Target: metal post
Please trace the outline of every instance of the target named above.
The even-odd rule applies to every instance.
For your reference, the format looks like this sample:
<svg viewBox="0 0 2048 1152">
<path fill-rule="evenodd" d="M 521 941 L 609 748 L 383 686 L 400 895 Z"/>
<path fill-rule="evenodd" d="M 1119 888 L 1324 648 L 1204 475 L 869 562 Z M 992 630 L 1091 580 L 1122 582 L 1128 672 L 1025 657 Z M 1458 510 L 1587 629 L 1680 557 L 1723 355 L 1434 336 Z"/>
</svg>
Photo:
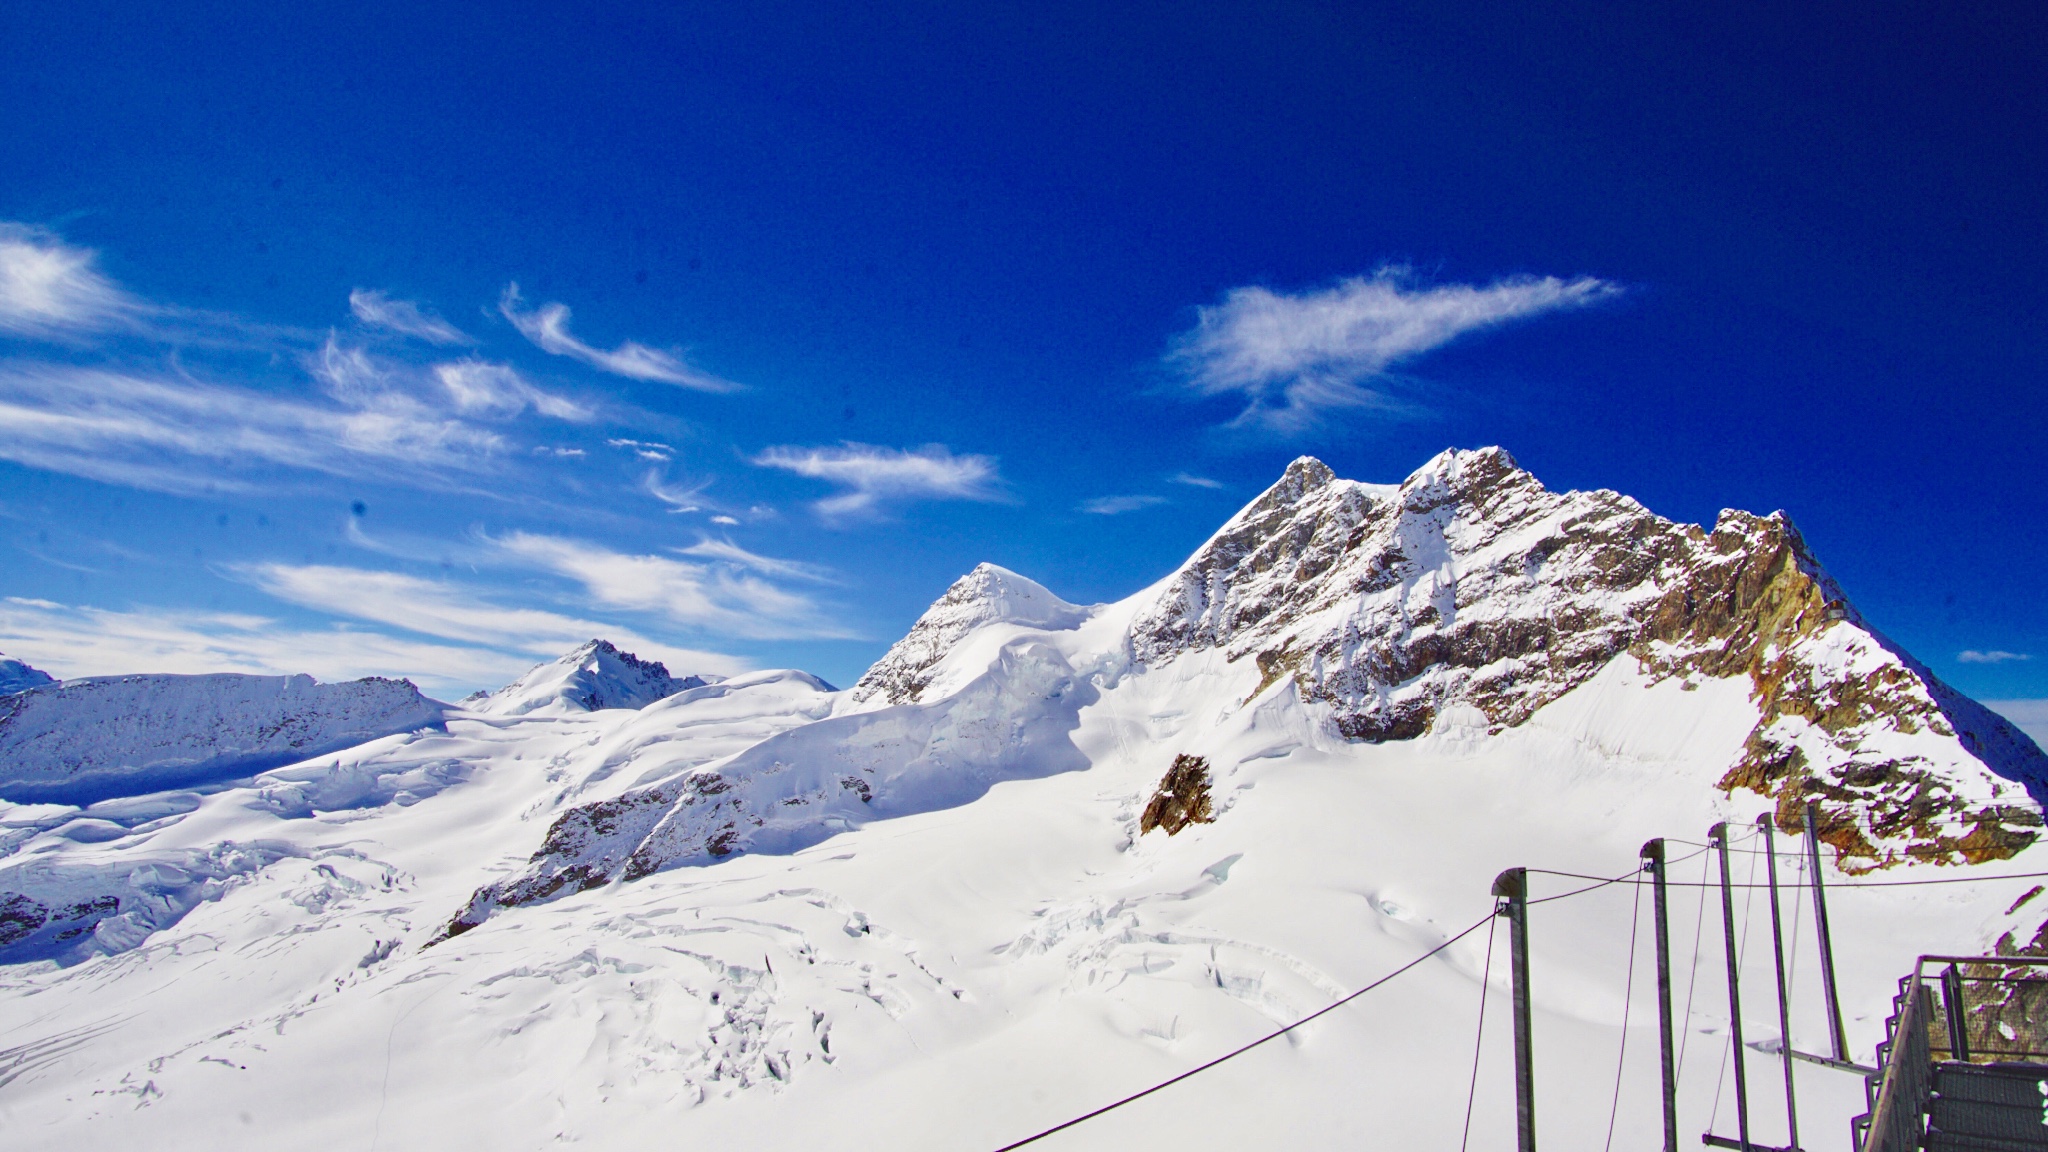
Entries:
<svg viewBox="0 0 2048 1152">
<path fill-rule="evenodd" d="M 1527 906 L 1526 870 L 1522 868 L 1509 868 L 1498 875 L 1493 886 L 1493 894 L 1500 899 L 1499 912 L 1510 919 L 1511 966 L 1518 1152 L 1535 1152 L 1535 1138 L 1532 1034 L 1529 977 L 1526 910 Z"/>
<path fill-rule="evenodd" d="M 1969 1062 L 1970 1056 L 1966 1033 L 1967 1019 L 1964 1011 L 1961 975 L 1956 965 L 1951 962 L 1944 971 L 1941 978 L 1945 1011 L 1945 1020 L 1950 1038 L 1951 1057 L 1956 1061 Z"/>
<path fill-rule="evenodd" d="M 1793 1048 L 1789 1024 L 1789 1007 L 1785 973 L 1786 964 L 1778 880 L 1775 858 L 1773 815 L 1765 812 L 1757 821 L 1762 838 L 1767 863 L 1780 1037 L 1780 1048 L 1785 1089 L 1788 1138 L 1787 1149 L 1798 1149 Z"/>
<path fill-rule="evenodd" d="M 1818 803 L 1808 799 L 1804 811 L 1804 829 L 1811 880 L 1816 931 L 1829 1029 L 1835 1060 L 1847 1063 L 1849 1058 L 1836 983 L 1831 938 L 1824 894 L 1818 831 Z"/>
<path fill-rule="evenodd" d="M 1672 986 L 1669 944 L 1665 844 L 1661 838 L 1644 843 L 1640 852 L 1644 868 L 1652 876 L 1658 993 L 1661 1065 L 1661 1092 L 1664 1133 L 1663 1152 L 1678 1152 L 1678 1131 L 1675 1090 L 1676 1082 Z"/>
<path fill-rule="evenodd" d="M 1719 823 L 1710 830 L 1709 840 L 1718 851 L 1728 990 L 1729 994 L 1731 1039 L 1738 1123 L 1739 1146 L 1742 1152 L 1752 1152 L 1750 1136 L 1739 988 L 1739 960 L 1737 948 L 1737 932 L 1734 920 L 1727 824 Z"/>
</svg>

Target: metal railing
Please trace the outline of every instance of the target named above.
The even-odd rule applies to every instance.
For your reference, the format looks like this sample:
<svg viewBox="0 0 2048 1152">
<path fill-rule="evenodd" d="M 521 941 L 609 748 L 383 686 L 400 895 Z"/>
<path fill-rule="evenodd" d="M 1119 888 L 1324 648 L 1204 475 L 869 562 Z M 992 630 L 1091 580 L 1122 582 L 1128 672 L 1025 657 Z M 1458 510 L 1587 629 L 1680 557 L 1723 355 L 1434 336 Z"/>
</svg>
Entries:
<svg viewBox="0 0 2048 1152">
<path fill-rule="evenodd" d="M 1937 977 L 1943 1012 L 1931 1022 L 1930 1047 L 1953 1061 L 1976 1063 L 2021 1062 L 2048 1062 L 2048 977 L 2031 974 L 2048 965 L 2048 958 L 2007 956 L 2003 957 L 1927 957 L 1922 960 L 1923 971 L 1928 962 L 1944 965 Z"/>
<path fill-rule="evenodd" d="M 1912 974 L 1902 980 L 1895 1016 L 1888 1023 L 1888 1038 L 1879 1051 L 1880 1075 L 1876 1080 L 1870 1112 L 1854 1121 L 1859 1152 L 1911 1152 L 1921 1147 L 1938 1059 L 1953 1063 L 2048 1062 L 2048 977 L 2016 974 L 2048 965 L 2048 958 L 1921 956 Z"/>
<path fill-rule="evenodd" d="M 1882 1077 L 1871 1112 L 1858 1120 L 1863 1130 L 1858 1145 L 1862 1152 L 1912 1152 L 1920 1147 L 1932 1085 L 1933 1063 L 1930 1050 L 1929 1023 L 1932 1016 L 1932 998 L 1917 969 L 1906 981 L 1902 1001 L 1881 1059 Z"/>
</svg>

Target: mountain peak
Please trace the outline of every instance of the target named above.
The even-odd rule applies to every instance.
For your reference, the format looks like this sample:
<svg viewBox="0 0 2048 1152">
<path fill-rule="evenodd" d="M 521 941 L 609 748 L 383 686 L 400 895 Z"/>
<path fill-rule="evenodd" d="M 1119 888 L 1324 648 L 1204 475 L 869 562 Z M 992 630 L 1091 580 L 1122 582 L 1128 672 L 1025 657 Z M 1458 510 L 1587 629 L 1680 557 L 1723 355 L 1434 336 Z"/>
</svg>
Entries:
<svg viewBox="0 0 2048 1152">
<path fill-rule="evenodd" d="M 701 675 L 673 676 L 662 662 L 642 659 L 620 649 L 606 639 L 593 639 L 554 661 L 536 665 L 516 681 L 493 693 L 480 693 L 463 702 L 478 711 L 515 716 L 542 710 L 595 711 L 614 708 L 640 708 L 681 691 L 703 686 L 716 678 Z"/>
<path fill-rule="evenodd" d="M 1335 472 L 1315 456 L 1303 455 L 1290 462 L 1278 483 L 1282 486 L 1290 486 L 1298 491 L 1306 491 L 1321 487 L 1336 479 Z"/>
<path fill-rule="evenodd" d="M 1510 453 L 1497 445 L 1475 449 L 1446 449 L 1415 470 L 1401 485 L 1403 491 L 1412 494 L 1432 494 L 1476 499 L 1489 492 L 1506 488 L 1530 488 L 1543 492 L 1541 482 L 1521 467 Z"/>
<path fill-rule="evenodd" d="M 911 630 L 854 684 L 851 699 L 860 704 L 879 697 L 892 705 L 916 701 L 932 680 L 932 670 L 967 634 L 990 624 L 1011 624 L 1044 629 L 1063 630 L 1078 626 L 1089 614 L 1089 609 L 1066 602 L 1035 581 L 993 563 L 983 562 L 954 582 L 920 617 Z"/>
</svg>

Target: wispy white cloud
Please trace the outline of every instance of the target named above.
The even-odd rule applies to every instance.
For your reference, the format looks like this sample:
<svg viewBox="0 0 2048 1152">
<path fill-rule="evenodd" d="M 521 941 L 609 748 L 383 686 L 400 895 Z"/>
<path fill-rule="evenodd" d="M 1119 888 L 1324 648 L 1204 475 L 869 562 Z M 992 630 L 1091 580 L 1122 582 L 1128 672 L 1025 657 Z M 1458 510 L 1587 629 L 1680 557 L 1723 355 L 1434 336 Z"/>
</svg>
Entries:
<svg viewBox="0 0 2048 1152">
<path fill-rule="evenodd" d="M 640 655 L 663 660 L 672 668 L 726 674 L 745 669 L 745 662 L 731 656 L 667 644 L 620 625 L 536 609 L 504 606 L 472 586 L 432 581 L 402 573 L 328 565 L 272 564 L 243 566 L 235 572 L 262 591 L 288 603 L 395 627 L 419 634 L 522 654 L 522 658 L 556 656 L 591 638 L 608 638 Z"/>
<path fill-rule="evenodd" d="M 631 452 L 643 459 L 666 463 L 673 458 L 674 450 L 669 444 L 625 438 L 613 438 L 606 441 L 607 446 Z"/>
<path fill-rule="evenodd" d="M 97 252 L 69 244 L 50 229 L 0 220 L 0 334 L 75 344 L 90 338 L 133 337 L 183 346 L 268 350 L 303 347 L 317 335 L 300 329 L 256 322 L 233 314 L 183 308 L 149 301 L 129 292 L 99 270 Z"/>
<path fill-rule="evenodd" d="M 689 365 L 677 353 L 658 350 L 629 340 L 606 352 L 583 342 L 569 332 L 570 308 L 557 302 L 545 303 L 531 310 L 524 310 L 516 282 L 508 285 L 500 300 L 499 310 L 531 343 L 552 354 L 568 357 L 605 372 L 632 379 L 671 384 L 711 392 L 734 391 L 740 386 Z"/>
<path fill-rule="evenodd" d="M 737 526 L 741 523 L 738 519 L 728 515 L 721 514 L 711 517 L 711 522 L 725 526 Z"/>
<path fill-rule="evenodd" d="M 1079 509 L 1087 514 L 1110 516 L 1133 512 L 1167 503 L 1166 498 L 1155 495 L 1118 495 L 1093 498 L 1082 502 Z"/>
<path fill-rule="evenodd" d="M 726 539 L 702 537 L 697 544 L 672 550 L 680 554 L 723 561 L 767 575 L 820 583 L 833 583 L 830 571 L 820 566 L 797 561 L 768 557 L 752 552 Z"/>
<path fill-rule="evenodd" d="M 362 410 L 383 410 L 414 417 L 445 407 L 464 415 L 497 420 L 510 419 L 531 408 L 541 414 L 569 421 L 587 421 L 594 415 L 588 408 L 534 386 L 510 366 L 472 358 L 434 364 L 424 369 L 375 357 L 363 348 L 344 345 L 332 334 L 320 350 L 308 359 L 308 370 L 330 396 L 347 406 Z"/>
<path fill-rule="evenodd" d="M 529 407 L 544 415 L 568 421 L 587 421 L 593 416 L 590 409 L 532 385 L 511 367 L 470 358 L 433 365 L 432 372 L 460 412 L 503 419 L 515 416 Z"/>
<path fill-rule="evenodd" d="M 476 688 L 505 683 L 533 662 L 533 656 L 494 648 L 424 642 L 362 630 L 292 628 L 267 617 L 250 614 L 159 609 L 113 610 L 18 598 L 0 599 L 0 649 L 62 678 L 143 672 L 202 673 L 234 672 L 275 675 L 306 673 L 327 682 L 373 675 L 410 678 L 429 694 L 446 699 Z"/>
<path fill-rule="evenodd" d="M 719 635 L 759 639 L 816 638 L 850 638 L 856 634 L 828 619 L 812 598 L 787 590 L 747 570 L 758 567 L 720 556 L 721 563 L 694 563 L 665 556 L 623 553 L 583 540 L 515 531 L 490 540 L 505 558 L 578 582 L 593 603 L 607 608 L 654 615 L 674 624 Z"/>
<path fill-rule="evenodd" d="M 2033 658 L 2030 654 L 2018 653 L 2001 650 L 1964 650 L 1957 654 L 1958 662 L 1970 664 L 1999 664 L 2011 662 L 2029 661 Z"/>
<path fill-rule="evenodd" d="M 643 478 L 642 486 L 645 491 L 669 507 L 672 513 L 688 513 L 702 510 L 702 493 L 711 486 L 712 481 L 706 480 L 686 488 L 668 487 L 658 470 L 650 470 Z"/>
<path fill-rule="evenodd" d="M 976 454 L 956 455 L 943 445 L 928 445 L 915 450 L 902 450 L 849 442 L 835 447 L 772 447 L 755 457 L 752 463 L 824 481 L 845 489 L 843 493 L 814 503 L 816 511 L 833 518 L 873 513 L 883 502 L 926 499 L 996 502 L 1005 500 L 995 457 Z"/>
<path fill-rule="evenodd" d="M 382 328 L 440 345 L 469 345 L 476 341 L 443 319 L 427 311 L 412 301 L 391 298 L 385 292 L 358 288 L 349 293 L 351 312 L 365 325 Z"/>
<path fill-rule="evenodd" d="M 0 457 L 31 466 L 118 484 L 176 493 L 249 489 L 252 470 L 268 466 L 342 475 L 421 476 L 434 473 L 474 473 L 487 467 L 506 447 L 497 433 L 443 415 L 387 388 L 354 357 L 343 354 L 331 357 L 322 370 L 331 393 L 344 402 L 336 407 L 177 377 L 150 377 L 107 370 L 35 363 L 0 364 Z"/>
<path fill-rule="evenodd" d="M 1408 406 L 1374 383 L 1393 365 L 1435 349 L 1467 333 L 1550 312 L 1587 306 L 1619 294 L 1618 286 L 1596 278 L 1514 277 L 1483 285 L 1416 286 L 1404 270 L 1388 268 L 1367 277 L 1348 278 L 1327 289 L 1288 294 L 1254 286 L 1232 289 L 1219 304 L 1199 308 L 1196 327 L 1177 338 L 1166 359 L 1195 394 L 1241 396 L 1246 406 L 1231 423 L 1287 433 L 1309 427 L 1331 410 L 1369 408 L 1403 412 Z"/>
<path fill-rule="evenodd" d="M 1183 485 L 1212 490 L 1219 490 L 1226 487 L 1223 483 L 1214 479 L 1184 472 L 1179 472 L 1168 478 L 1168 482 Z"/>
<path fill-rule="evenodd" d="M 499 468 L 515 446 L 493 426 L 530 409 L 553 418 L 578 422 L 593 419 L 590 409 L 532 386 L 509 367 L 470 359 L 421 367 L 382 360 L 332 338 L 304 357 L 305 370 L 325 397 L 220 385 L 178 372 L 144 373 L 26 360 L 0 362 L 0 459 L 111 483 L 175 493 L 249 490 L 260 472 L 279 469 L 441 486 Z"/>
<path fill-rule="evenodd" d="M 97 270 L 97 256 L 93 251 L 68 245 L 50 231 L 17 223 L 0 222 L 0 332 L 42 338 L 57 337 L 124 325 L 144 310 L 143 304 Z"/>
</svg>

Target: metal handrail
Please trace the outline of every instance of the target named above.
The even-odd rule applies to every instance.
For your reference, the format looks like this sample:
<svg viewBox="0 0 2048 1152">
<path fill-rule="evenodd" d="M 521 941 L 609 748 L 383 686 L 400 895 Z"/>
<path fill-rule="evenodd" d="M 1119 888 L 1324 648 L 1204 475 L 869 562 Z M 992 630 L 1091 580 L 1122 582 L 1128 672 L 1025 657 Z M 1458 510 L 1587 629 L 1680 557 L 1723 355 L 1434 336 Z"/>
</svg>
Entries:
<svg viewBox="0 0 2048 1152">
<path fill-rule="evenodd" d="M 1933 1065 L 1927 1035 L 1927 1018 L 1931 1011 L 1931 1002 L 1917 966 L 1909 984 L 1883 1066 L 1883 1078 L 1859 1152 L 1915 1152 L 1920 1146 L 1931 1088 Z"/>
</svg>

